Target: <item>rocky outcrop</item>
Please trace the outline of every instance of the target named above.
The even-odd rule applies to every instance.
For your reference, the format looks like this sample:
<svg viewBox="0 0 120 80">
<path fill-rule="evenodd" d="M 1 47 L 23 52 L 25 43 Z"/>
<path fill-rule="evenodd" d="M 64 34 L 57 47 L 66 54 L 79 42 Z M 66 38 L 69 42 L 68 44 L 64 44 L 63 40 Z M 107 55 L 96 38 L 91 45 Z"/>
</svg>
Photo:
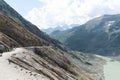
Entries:
<svg viewBox="0 0 120 80">
<path fill-rule="evenodd" d="M 20 47 L 21 45 L 11 38 L 4 34 L 0 32 L 0 53 L 7 51 L 11 48 L 16 47 Z"/>
<path fill-rule="evenodd" d="M 66 63 L 62 61 L 63 60 L 59 58 L 61 58 L 61 54 L 60 56 L 58 52 L 58 55 L 55 55 L 56 53 L 55 54 L 50 52 L 53 51 L 51 52 L 55 51 L 50 49 L 51 48 L 45 47 L 40 47 L 38 48 L 30 48 L 34 50 L 33 51 L 23 50 L 26 51 L 20 54 L 15 54 L 11 57 L 10 62 L 12 62 L 21 66 L 21 67 L 25 67 L 23 68 L 36 72 L 40 74 L 42 74 L 51 79 L 52 80 L 66 80 L 70 79 L 68 80 L 73 80 L 75 77 L 74 75 L 71 75 L 71 72 L 70 74 L 68 69 L 68 71 L 61 67 L 60 68 L 57 60 L 61 60 L 58 62 L 62 64 Z M 48 54 L 49 54 L 50 54 L 53 56 L 50 58 Z M 68 64 L 68 62 L 64 67 L 67 65 L 67 67 L 69 67 Z M 74 78 L 70 77 L 69 75 L 70 75 L 74 77 Z M 55 61 L 54 59 L 55 57 L 56 59 Z M 49 53 L 47 54 L 45 53 Z M 51 59 L 52 57 L 53 59 Z M 74 71 L 73 73 L 75 73 Z M 49 49 L 49 52 L 48 50 Z M 63 62 L 60 62 L 61 61 Z"/>
<path fill-rule="evenodd" d="M 13 63 L 19 65 L 19 66 L 24 68 L 33 72 L 38 72 L 36 73 L 41 74 L 45 76 L 51 80 L 82 80 L 80 79 L 89 80 L 93 80 L 93 79 L 86 75 L 74 65 L 66 58 L 62 52 L 50 46 L 44 46 L 42 47 L 37 47 L 25 48 L 21 48 L 20 52 L 15 53 L 14 52 L 11 56 L 8 60 L 9 60 L 9 63 Z"/>
</svg>

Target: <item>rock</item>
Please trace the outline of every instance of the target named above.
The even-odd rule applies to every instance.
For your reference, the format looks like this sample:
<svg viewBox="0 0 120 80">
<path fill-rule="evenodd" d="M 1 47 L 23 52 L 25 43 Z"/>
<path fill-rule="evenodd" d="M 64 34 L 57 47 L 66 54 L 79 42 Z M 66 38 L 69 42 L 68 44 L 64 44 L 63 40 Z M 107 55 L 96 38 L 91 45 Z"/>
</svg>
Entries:
<svg viewBox="0 0 120 80">
<path fill-rule="evenodd" d="M 38 72 L 36 73 L 41 74 L 45 76 L 51 80 L 75 80 L 79 78 L 77 77 L 81 77 L 84 78 L 86 80 L 94 80 L 88 76 L 87 76 L 80 70 L 75 66 L 73 66 L 73 64 L 66 58 L 62 52 L 57 49 L 54 48 L 50 46 L 43 46 L 41 47 L 37 47 L 25 48 L 21 48 L 19 51 L 21 52 L 18 52 L 12 55 L 10 59 L 11 62 L 20 66 L 23 68 L 24 68 L 32 72 Z M 31 76 L 33 75 L 31 74 L 30 74 Z"/>
<path fill-rule="evenodd" d="M 4 52 L 5 50 L 5 46 L 4 45 L 0 43 L 0 53 Z"/>
</svg>

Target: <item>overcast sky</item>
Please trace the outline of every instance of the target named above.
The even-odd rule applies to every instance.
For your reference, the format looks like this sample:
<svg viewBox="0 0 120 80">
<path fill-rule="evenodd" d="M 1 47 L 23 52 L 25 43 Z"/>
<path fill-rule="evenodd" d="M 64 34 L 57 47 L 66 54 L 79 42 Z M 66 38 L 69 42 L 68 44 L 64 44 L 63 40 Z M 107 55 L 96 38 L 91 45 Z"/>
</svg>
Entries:
<svg viewBox="0 0 120 80">
<path fill-rule="evenodd" d="M 106 14 L 119 14 L 120 12 L 120 0 L 4 0 L 9 4 L 16 10 L 24 17 L 28 20 L 32 22 L 33 24 L 37 25 L 40 29 L 52 27 L 61 26 L 65 24 L 69 25 L 74 24 L 82 24 L 91 19 L 95 17 L 97 17 Z"/>
</svg>

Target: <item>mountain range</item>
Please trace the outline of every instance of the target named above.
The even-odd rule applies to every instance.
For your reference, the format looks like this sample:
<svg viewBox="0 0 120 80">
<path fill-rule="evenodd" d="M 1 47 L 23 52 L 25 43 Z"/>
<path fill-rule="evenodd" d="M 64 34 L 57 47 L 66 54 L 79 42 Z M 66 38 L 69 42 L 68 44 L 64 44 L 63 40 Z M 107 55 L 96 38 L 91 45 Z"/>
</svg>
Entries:
<svg viewBox="0 0 120 80">
<path fill-rule="evenodd" d="M 69 49 L 81 51 L 87 53 L 97 54 L 104 55 L 112 56 L 119 55 L 120 51 L 119 46 L 120 48 L 120 14 L 116 14 L 114 15 L 104 15 L 93 19 L 89 21 L 82 25 L 75 27 L 74 28 L 63 31 L 58 31 L 51 33 L 51 36 L 54 38 L 59 40 L 65 44 Z"/>
<path fill-rule="evenodd" d="M 95 80 L 99 79 L 98 80 L 104 79 L 101 68 L 102 68 L 102 64 L 98 64 L 99 61 L 101 62 L 101 61 L 105 62 L 101 59 L 97 58 L 94 56 L 89 56 L 83 55 L 83 53 L 72 52 L 67 50 L 66 49 L 62 43 L 57 40 L 50 37 L 45 33 L 38 29 L 37 26 L 33 25 L 33 24 L 26 20 L 18 13 L 12 8 L 3 0 L 0 0 L 0 80 Z M 81 63 L 78 64 L 75 62 L 76 60 Z M 96 71 L 94 68 L 98 67 L 99 66 Z M 98 61 L 96 62 L 93 61 L 97 59 Z M 90 70 L 87 68 L 91 68 Z M 98 71 L 101 70 L 101 72 Z M 76 54 L 78 55 L 73 55 Z"/>
<path fill-rule="evenodd" d="M 54 27 L 50 28 L 52 27 L 45 29 L 41 29 L 42 31 L 48 34 L 50 34 L 55 31 L 63 31 L 71 28 L 75 26 L 78 26 L 78 24 L 73 24 L 69 25 L 65 24 L 60 26 Z"/>
</svg>

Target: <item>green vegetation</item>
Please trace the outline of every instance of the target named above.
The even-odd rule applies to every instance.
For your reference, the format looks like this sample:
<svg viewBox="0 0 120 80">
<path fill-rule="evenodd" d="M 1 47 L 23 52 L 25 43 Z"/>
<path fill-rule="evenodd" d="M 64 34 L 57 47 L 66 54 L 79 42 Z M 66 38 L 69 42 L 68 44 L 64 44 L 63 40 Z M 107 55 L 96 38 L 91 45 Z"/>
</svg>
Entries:
<svg viewBox="0 0 120 80">
<path fill-rule="evenodd" d="M 78 76 L 77 80 L 85 80 L 83 78 L 79 77 Z"/>
<path fill-rule="evenodd" d="M 67 30 L 65 31 L 55 31 L 50 34 L 51 36 L 52 37 L 59 40 L 59 41 L 63 43 L 74 34 L 74 30 L 69 30 L 71 31 Z"/>
<path fill-rule="evenodd" d="M 23 26 L 23 25 L 19 19 L 14 17 L 10 16 L 11 19 L 15 21 L 15 22 L 21 26 Z"/>
<path fill-rule="evenodd" d="M 0 50 L 0 54 L 4 53 L 2 52 L 4 51 Z"/>
<path fill-rule="evenodd" d="M 55 38 L 59 40 L 65 44 L 69 49 L 75 50 L 87 53 L 94 53 L 104 55 L 112 55 L 114 52 L 114 55 L 116 55 L 120 53 L 120 48 L 119 50 L 120 46 L 120 16 L 119 14 L 117 15 L 106 15 L 93 19 L 82 25 L 78 27 L 73 28 L 68 30 L 52 34 L 51 35 Z"/>
</svg>

